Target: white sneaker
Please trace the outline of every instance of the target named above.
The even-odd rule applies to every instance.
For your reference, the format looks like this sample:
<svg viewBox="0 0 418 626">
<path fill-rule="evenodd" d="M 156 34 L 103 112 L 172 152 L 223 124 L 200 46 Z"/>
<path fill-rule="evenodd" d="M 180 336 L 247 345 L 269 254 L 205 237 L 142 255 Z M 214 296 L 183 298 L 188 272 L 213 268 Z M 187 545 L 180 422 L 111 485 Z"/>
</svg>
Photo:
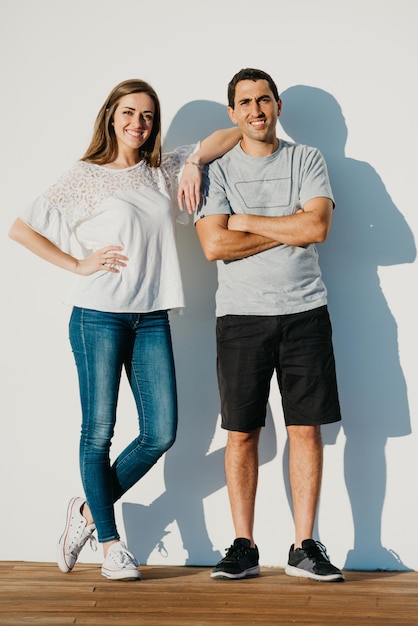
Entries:
<svg viewBox="0 0 418 626">
<path fill-rule="evenodd" d="M 111 546 L 104 560 L 101 571 L 102 575 L 111 580 L 136 580 L 142 578 L 138 569 L 138 563 L 132 553 L 129 552 L 123 542 L 119 541 Z"/>
<path fill-rule="evenodd" d="M 67 517 L 65 529 L 58 543 L 57 550 L 57 559 L 58 567 L 65 573 L 71 572 L 76 562 L 80 552 L 88 540 L 93 550 L 97 550 L 97 544 L 96 539 L 93 535 L 95 528 L 94 524 L 88 525 L 86 520 L 81 513 L 81 508 L 85 502 L 84 498 L 75 497 L 70 500 L 67 511 Z"/>
</svg>

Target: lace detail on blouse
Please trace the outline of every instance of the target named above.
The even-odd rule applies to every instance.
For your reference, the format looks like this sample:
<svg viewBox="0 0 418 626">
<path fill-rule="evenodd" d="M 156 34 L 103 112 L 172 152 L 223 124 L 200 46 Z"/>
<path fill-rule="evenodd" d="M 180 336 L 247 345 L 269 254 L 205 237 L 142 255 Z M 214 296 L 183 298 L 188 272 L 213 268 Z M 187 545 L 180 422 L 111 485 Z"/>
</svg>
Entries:
<svg viewBox="0 0 418 626">
<path fill-rule="evenodd" d="M 163 155 L 161 167 L 153 168 L 143 161 L 132 167 L 120 170 L 103 167 L 83 161 L 79 161 L 50 188 L 43 196 L 51 209 L 56 210 L 60 213 L 71 229 L 77 224 L 90 217 L 96 208 L 109 197 L 121 191 L 136 190 L 143 186 L 167 194 L 173 199 L 177 192 L 177 178 L 181 168 L 194 147 L 189 145 L 180 148 L 173 152 Z"/>
<path fill-rule="evenodd" d="M 174 151 L 169 153 L 163 154 L 163 157 L 160 169 L 167 185 L 168 191 L 173 202 L 176 202 L 178 186 L 178 176 L 187 159 L 198 146 L 187 145 L 179 147 Z"/>
</svg>

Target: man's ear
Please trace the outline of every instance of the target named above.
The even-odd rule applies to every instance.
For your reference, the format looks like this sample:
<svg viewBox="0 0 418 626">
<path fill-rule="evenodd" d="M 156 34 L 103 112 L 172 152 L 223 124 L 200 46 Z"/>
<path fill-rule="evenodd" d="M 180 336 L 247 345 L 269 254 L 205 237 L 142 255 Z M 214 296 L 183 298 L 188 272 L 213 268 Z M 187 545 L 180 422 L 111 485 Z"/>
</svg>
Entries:
<svg viewBox="0 0 418 626">
<path fill-rule="evenodd" d="M 282 109 L 282 100 L 279 98 L 278 102 L 277 100 L 278 108 L 278 116 L 280 116 Z"/>
<path fill-rule="evenodd" d="M 231 120 L 234 124 L 237 124 L 236 120 L 235 113 L 234 109 L 230 106 L 228 106 L 227 111 L 229 116 Z"/>
</svg>

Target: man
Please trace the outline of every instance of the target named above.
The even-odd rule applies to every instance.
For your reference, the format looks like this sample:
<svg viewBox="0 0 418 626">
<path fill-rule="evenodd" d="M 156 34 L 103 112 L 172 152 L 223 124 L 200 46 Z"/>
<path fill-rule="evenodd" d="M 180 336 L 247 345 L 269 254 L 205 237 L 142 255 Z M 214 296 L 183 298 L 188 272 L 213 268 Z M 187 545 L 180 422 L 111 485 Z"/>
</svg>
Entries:
<svg viewBox="0 0 418 626">
<path fill-rule="evenodd" d="M 206 258 L 218 264 L 218 287 L 216 296 L 217 334 L 217 371 L 221 401 L 222 427 L 229 431 L 224 461 L 227 485 L 236 538 L 223 559 L 213 568 L 211 577 L 237 579 L 259 575 L 259 557 L 253 534 L 254 513 L 258 474 L 258 441 L 265 419 L 271 378 L 275 370 L 280 390 L 289 442 L 289 470 L 295 528 L 295 540 L 290 549 L 286 573 L 322 581 L 343 581 L 343 575 L 329 560 L 324 546 L 312 538 L 320 490 L 322 467 L 321 425 L 341 420 L 325 285 L 322 281 L 315 244 L 325 240 L 330 230 L 334 204 L 325 162 L 317 149 L 277 139 L 276 128 L 282 105 L 274 80 L 263 71 L 247 68 L 237 73 L 228 85 L 228 112 L 231 119 L 242 131 L 242 142 L 210 165 L 207 194 L 195 217 L 196 228 Z"/>
</svg>

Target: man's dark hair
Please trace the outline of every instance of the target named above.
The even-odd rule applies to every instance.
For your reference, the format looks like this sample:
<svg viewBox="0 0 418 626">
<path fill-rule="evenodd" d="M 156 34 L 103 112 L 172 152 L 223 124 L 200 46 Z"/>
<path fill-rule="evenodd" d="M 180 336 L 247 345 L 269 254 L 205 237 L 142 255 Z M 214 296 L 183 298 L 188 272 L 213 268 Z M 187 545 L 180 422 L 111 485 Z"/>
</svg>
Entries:
<svg viewBox="0 0 418 626">
<path fill-rule="evenodd" d="M 234 109 L 235 90 L 237 83 L 244 80 L 251 80 L 255 81 L 260 80 L 265 80 L 267 81 L 276 101 L 279 101 L 279 95 L 277 87 L 271 76 L 262 70 L 251 68 L 244 68 L 234 75 L 228 85 L 228 105 Z"/>
</svg>

